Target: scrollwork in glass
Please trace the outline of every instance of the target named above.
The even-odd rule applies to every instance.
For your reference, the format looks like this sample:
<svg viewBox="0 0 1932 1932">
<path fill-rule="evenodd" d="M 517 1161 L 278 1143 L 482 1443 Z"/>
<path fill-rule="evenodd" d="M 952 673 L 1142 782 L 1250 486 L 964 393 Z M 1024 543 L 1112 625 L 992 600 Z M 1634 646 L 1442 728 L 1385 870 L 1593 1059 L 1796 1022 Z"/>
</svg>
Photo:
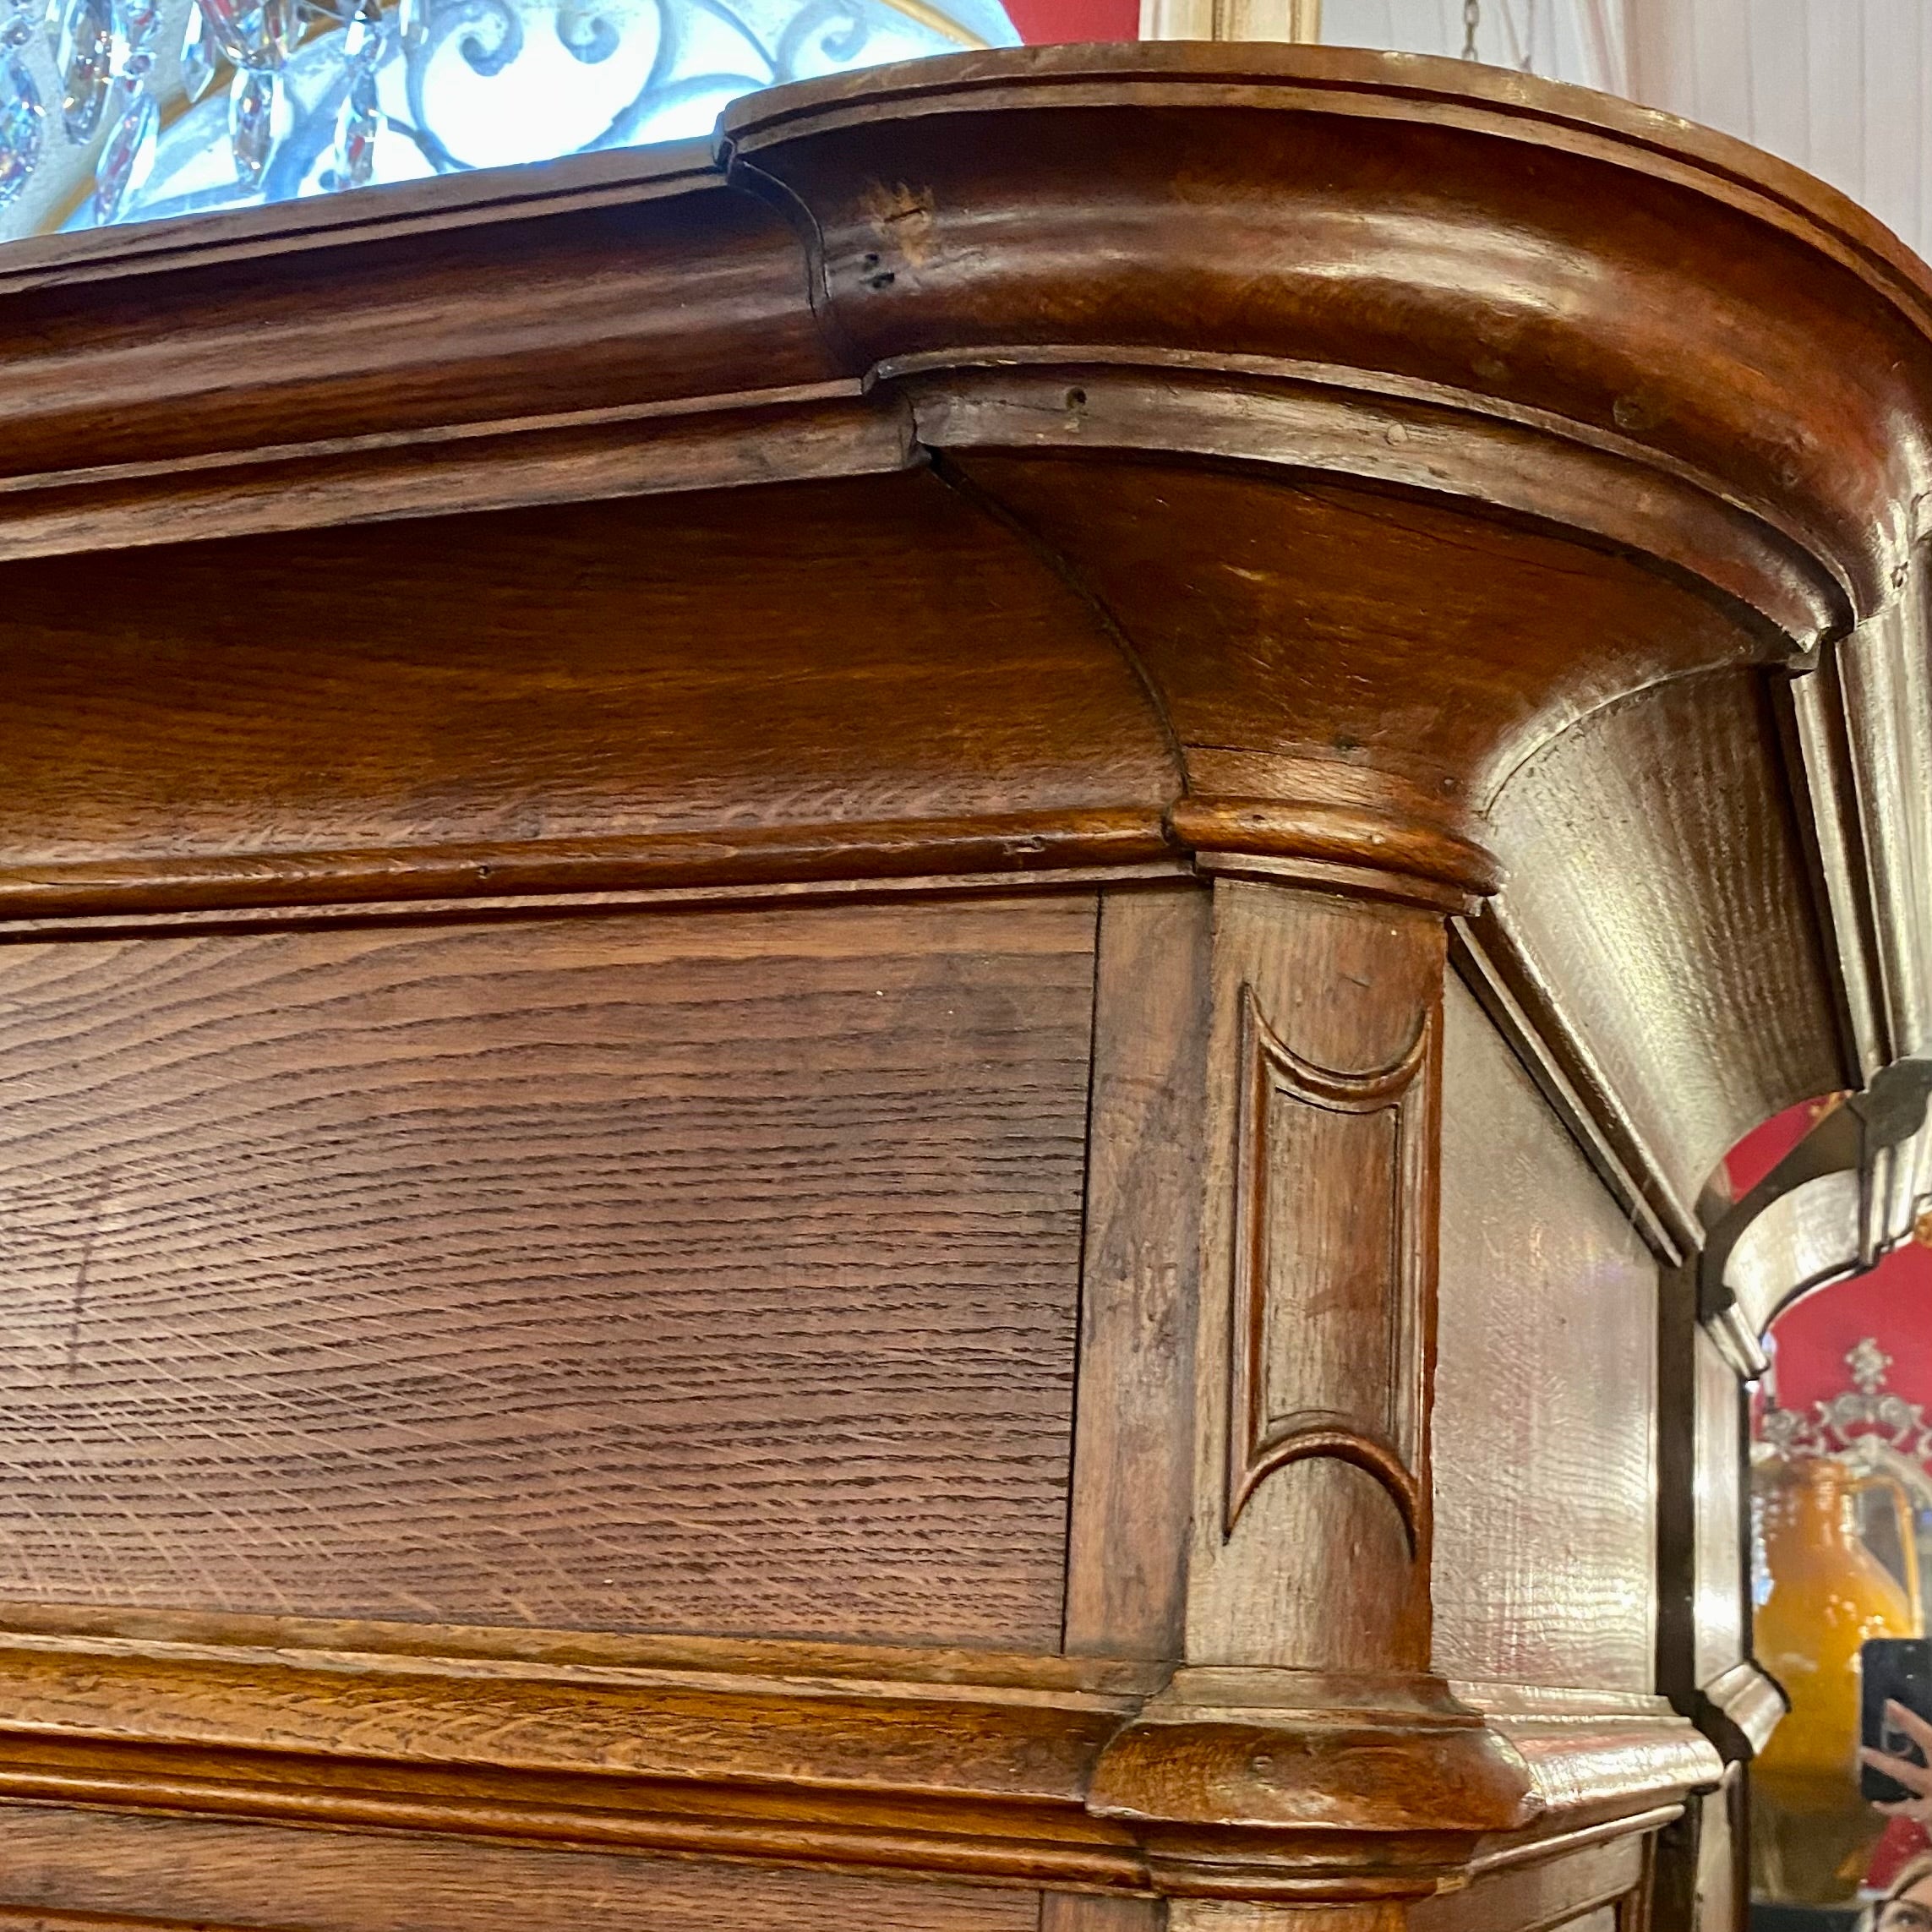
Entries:
<svg viewBox="0 0 1932 1932">
<path fill-rule="evenodd" d="M 781 82 L 1018 39 L 998 0 L 0 0 L 0 232 L 85 227 L 280 201 L 375 184 L 701 134 L 733 97 Z"/>
</svg>

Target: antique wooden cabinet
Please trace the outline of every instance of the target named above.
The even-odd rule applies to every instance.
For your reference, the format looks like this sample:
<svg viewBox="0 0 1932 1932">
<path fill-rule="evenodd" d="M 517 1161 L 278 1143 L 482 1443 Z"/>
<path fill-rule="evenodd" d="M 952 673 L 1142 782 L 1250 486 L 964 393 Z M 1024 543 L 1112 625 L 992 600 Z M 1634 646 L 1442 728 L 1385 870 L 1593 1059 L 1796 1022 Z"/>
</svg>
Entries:
<svg viewBox="0 0 1932 1932">
<path fill-rule="evenodd" d="M 1735 1442 L 1751 1324 L 1693 1297 L 1703 1188 L 1727 1146 L 1771 1111 L 1932 1050 L 1923 538 L 1932 478 L 1932 281 L 1849 204 L 1749 150 L 1612 101 L 1459 66 L 1333 52 L 1193 46 L 978 55 L 766 95 L 733 111 L 718 142 L 11 250 L 0 287 L 0 1925 L 207 1925 L 265 1932 L 1512 1932 L 1730 1922 L 1738 1766 L 1776 1714 L 1742 1627 Z M 1892 1150 L 1857 1238 L 1891 1239 L 1924 1191 L 1919 1140 Z"/>
</svg>

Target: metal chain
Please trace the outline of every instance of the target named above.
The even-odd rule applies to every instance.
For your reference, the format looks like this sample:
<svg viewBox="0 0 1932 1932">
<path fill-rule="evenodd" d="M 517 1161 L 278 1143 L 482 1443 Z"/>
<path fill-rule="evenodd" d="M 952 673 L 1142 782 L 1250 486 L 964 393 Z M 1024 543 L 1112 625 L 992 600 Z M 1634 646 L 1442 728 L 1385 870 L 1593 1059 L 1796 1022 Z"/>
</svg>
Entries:
<svg viewBox="0 0 1932 1932">
<path fill-rule="evenodd" d="M 1466 61 L 1478 61 L 1477 32 L 1481 19 L 1480 0 L 1464 0 L 1463 12 L 1465 41 L 1460 57 Z"/>
</svg>

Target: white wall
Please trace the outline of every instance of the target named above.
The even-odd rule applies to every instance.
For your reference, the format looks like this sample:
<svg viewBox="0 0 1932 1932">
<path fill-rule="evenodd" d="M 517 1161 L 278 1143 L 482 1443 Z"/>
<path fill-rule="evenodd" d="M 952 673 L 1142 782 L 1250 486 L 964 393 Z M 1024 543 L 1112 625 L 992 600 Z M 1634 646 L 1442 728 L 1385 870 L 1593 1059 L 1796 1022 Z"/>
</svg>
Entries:
<svg viewBox="0 0 1932 1932">
<path fill-rule="evenodd" d="M 1622 0 L 1479 0 L 1478 57 L 1487 62 L 1617 91 L 1625 91 L 1621 42 Z M 1465 44 L 1463 0 L 1323 0 L 1321 27 L 1323 42 L 1455 56 Z"/>
<path fill-rule="evenodd" d="M 1932 6 L 1928 0 L 1482 0 L 1478 47 L 1484 60 L 1617 91 L 1742 137 L 1821 176 L 1862 202 L 1921 254 L 1932 257 L 1932 191 L 1924 182 L 1932 156 Z M 1323 41 L 1453 55 L 1463 46 L 1462 0 L 1323 0 Z"/>
</svg>

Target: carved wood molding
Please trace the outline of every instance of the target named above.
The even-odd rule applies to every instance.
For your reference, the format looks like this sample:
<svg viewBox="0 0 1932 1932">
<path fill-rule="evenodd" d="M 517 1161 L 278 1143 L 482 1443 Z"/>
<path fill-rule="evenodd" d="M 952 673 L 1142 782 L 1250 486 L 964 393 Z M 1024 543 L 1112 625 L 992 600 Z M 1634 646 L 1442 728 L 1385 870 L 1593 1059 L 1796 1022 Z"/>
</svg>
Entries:
<svg viewBox="0 0 1932 1932">
<path fill-rule="evenodd" d="M 1382 373 L 1371 379 L 1291 357 L 1020 341 L 975 350 L 968 359 L 932 352 L 885 360 L 876 372 L 881 387 L 902 391 L 910 403 L 919 443 L 933 450 L 1015 449 L 1048 451 L 1181 452 L 1274 470 L 1315 470 L 1542 517 L 1557 510 L 1572 529 L 1699 573 L 1803 644 L 1790 655 L 1799 663 L 1837 622 L 1838 593 L 1786 532 L 1712 492 L 1711 479 L 1643 450 L 1625 436 L 1596 434 L 1546 411 L 1487 411 L 1448 386 Z"/>
<path fill-rule="evenodd" d="M 1547 538 L 1572 556 L 1640 556 L 1656 609 L 1562 613 L 1593 647 L 1531 666 L 1509 647 L 1464 682 L 1454 641 L 1399 649 L 1384 613 L 1336 648 L 1300 652 L 1291 674 L 1334 667 L 1321 702 L 1285 706 L 1280 666 L 1249 663 L 1226 640 L 1300 621 L 1293 602 L 1250 627 L 1202 615 L 1163 668 L 1145 648 L 1162 601 L 1100 585 L 1117 531 L 1087 548 L 1012 499 L 1039 552 L 1137 657 L 1140 718 L 1100 718 L 1027 824 L 992 825 L 925 772 L 848 831 L 813 797 L 741 796 L 729 819 L 674 820 L 641 756 L 612 793 L 637 840 L 491 842 L 363 823 L 303 854 L 265 853 L 205 818 L 86 853 L 30 850 L 0 879 L 0 914 L 33 918 L 811 880 L 1186 862 L 1457 912 L 1497 882 L 1482 820 L 1497 774 L 1596 705 L 1711 663 L 1801 663 L 1851 619 L 1896 598 L 1913 510 L 1900 483 L 1932 418 L 1931 294 L 1922 270 L 1853 209 L 1760 156 L 1633 107 L 1472 69 L 1335 49 L 1175 45 L 1012 51 L 773 92 L 735 109 L 723 144 L 614 155 L 192 224 L 20 244 L 0 269 L 0 316 L 15 347 L 1 396 L 0 555 L 35 558 L 292 529 L 625 496 L 760 498 L 961 485 L 995 462 L 1083 465 L 1074 488 L 1114 472 L 1236 479 L 1274 556 L 1300 550 L 1286 525 L 1312 486 L 1333 484 Z M 1444 756 L 1378 741 L 1329 700 L 1352 690 L 1387 713 L 1395 658 L 1424 709 L 1471 726 Z M 1166 525 L 1177 556 L 1190 529 L 1220 535 L 1224 501 L 1203 494 Z M 996 734 L 1016 683 L 992 678 L 959 718 Z M 1401 235 L 1374 230 L 1375 197 L 1395 170 L 1411 199 Z M 1284 769 L 1206 775 L 1208 750 L 1234 745 Z M 856 797 L 891 760 L 862 755 L 821 778 Z M 9 736 L 57 742 L 68 719 L 28 706 Z M 936 567 L 904 605 L 940 606 L 965 572 Z M 1211 547 L 1180 564 L 1182 611 L 1214 570 Z M 1380 761 L 1416 795 L 1367 797 L 1360 782 Z M 1070 654 L 1036 679 L 1071 690 L 1097 672 Z M 1886 881 L 1857 878 L 1844 918 L 1858 920 Z M 1877 389 L 1833 386 L 1847 368 L 1881 370 Z M 1680 1220 L 1660 1200 L 1651 1216 L 1682 1247 Z M 1038 772 L 1016 731 L 1007 771 Z M 1408 274 L 1411 255 L 1467 272 Z M 1745 286 L 1776 270 L 1777 302 Z M 1548 177 L 1525 203 L 1526 158 Z M 1251 263 L 1231 302 L 1225 263 Z M 1494 576 L 1498 609 L 1522 587 Z"/>
<path fill-rule="evenodd" d="M 1465 910 L 1499 887 L 1503 876 L 1493 856 L 1473 838 L 1460 836 L 1418 813 L 1403 811 L 1391 804 L 1286 798 L 1249 799 L 1220 797 L 1197 792 L 1174 803 L 1167 817 L 1175 840 L 1192 849 L 1205 870 L 1246 871 L 1251 876 L 1304 878 L 1319 887 L 1343 868 L 1367 882 L 1380 880 L 1375 892 L 1440 910 Z"/>
<path fill-rule="evenodd" d="M 1358 1072 L 1317 1066 L 1295 1052 L 1266 1023 L 1251 985 L 1242 988 L 1236 1173 L 1236 1258 L 1231 1353 L 1230 1433 L 1225 1533 L 1231 1534 L 1247 1503 L 1267 1476 L 1299 1460 L 1327 1457 L 1353 1464 L 1383 1486 L 1400 1512 L 1412 1554 L 1427 1547 L 1422 1422 L 1426 1411 L 1427 1231 L 1422 1203 L 1432 1156 L 1426 1089 L 1416 1085 L 1435 1046 L 1433 1013 L 1394 1062 Z M 1373 1362 L 1321 1362 L 1306 1385 L 1283 1387 L 1279 1357 L 1309 1348 L 1309 1308 L 1378 1339 Z M 1311 1227 L 1337 1211 L 1339 1192 L 1356 1186 L 1351 1222 L 1315 1253 L 1297 1254 L 1291 1296 L 1274 1287 L 1277 1211 Z M 1314 1152 L 1294 1146 L 1297 1126 L 1351 1143 Z M 1276 1187 L 1300 1189 L 1310 1197 L 1276 1209 Z"/>
<path fill-rule="evenodd" d="M 1129 1833 L 1087 1815 L 1083 1793 L 1099 1751 L 1165 1675 L 1157 1667 L 1102 1660 L 708 1639 L 623 1640 L 574 1634 L 228 1618 L 48 1613 L 41 1629 L 0 1636 L 0 1796 L 262 1819 L 458 1832 L 582 1845 L 1114 1886 L 1142 1883 L 1142 1862 Z"/>
<path fill-rule="evenodd" d="M 1700 1728 L 1712 1739 L 1728 1761 L 1748 1760 L 1762 1751 L 1790 1706 L 1785 1690 L 1754 1661 L 1744 1658 L 1698 1688 L 1694 1700 Z"/>
<path fill-rule="evenodd" d="M 1201 1896 L 1272 1897 L 1426 1891 L 1507 1843 L 1524 1857 L 1579 1830 L 1654 1830 L 1657 1804 L 1701 1780 L 1710 1748 L 1656 1700 L 1581 1693 L 1498 1692 L 1493 1716 L 1448 1699 L 1440 1685 L 1381 1686 L 1375 1712 L 1360 1710 L 1361 1684 L 1291 1672 L 1187 1672 L 1114 1660 L 699 1638 L 630 1639 L 568 1633 L 12 1607 L 0 1650 L 0 1798 L 200 1816 L 446 1832 L 499 1839 Z M 1313 1826 L 1299 1813 L 1303 1781 L 1329 1761 L 1346 1713 L 1361 1744 L 1344 1810 Z M 1188 1790 L 1221 1822 L 1205 1836 L 1179 1799 Z"/>
<path fill-rule="evenodd" d="M 0 920 L 306 907 L 337 908 L 481 895 L 559 895 L 901 879 L 933 880 L 938 874 L 1025 876 L 1129 868 L 1179 858 L 1158 809 L 994 813 L 968 819 L 744 826 L 711 832 L 330 851 L 290 850 L 0 866 Z"/>
<path fill-rule="evenodd" d="M 1804 254 L 1843 287 L 1849 307 L 1899 343 L 1902 390 L 1932 376 L 1924 350 L 1932 287 L 1910 253 L 1842 198 L 1740 144 L 1600 96 L 1411 60 L 1397 90 L 1384 66 L 1348 49 L 1196 46 L 1045 50 L 1027 64 L 982 55 L 813 84 L 737 102 L 725 116 L 725 156 L 732 177 L 805 210 L 822 307 L 859 355 L 882 366 L 899 357 L 1068 345 L 1102 332 L 1116 350 L 1202 350 L 1297 361 L 1373 392 L 1386 376 L 1422 382 L 1496 420 L 1527 424 L 1554 400 L 1560 363 L 1567 401 L 1542 419 L 1652 474 L 1695 478 L 1715 507 L 1726 497 L 1793 547 L 1775 576 L 1831 630 L 1886 602 L 1909 537 L 1893 508 L 1910 494 L 1907 453 L 1869 403 L 1847 401 L 1830 434 L 1871 438 L 1864 507 L 1793 495 L 1853 483 L 1850 471 L 1780 461 L 1733 376 L 1731 272 L 1767 272 L 1786 250 Z M 1461 308 L 1464 295 L 1501 287 L 1493 264 L 1400 289 L 1330 270 L 1323 243 L 1334 218 L 1356 239 L 1373 203 L 1351 204 L 1340 157 L 1360 138 L 1385 156 L 1427 123 L 1443 166 L 1521 221 L 1509 244 L 1515 274 L 1539 277 L 1579 243 L 1591 268 L 1565 287 L 1564 341 L 1530 337 L 1526 314 L 1499 325 Z M 1176 138 L 1205 168 L 1266 172 L 1269 194 L 1199 193 L 1171 231 L 1149 205 L 1134 233 L 1175 237 L 1190 341 L 1149 303 L 1141 258 L 1111 230 L 1061 216 L 1084 201 L 1062 190 L 1062 171 L 1091 158 L 1095 112 L 1134 97 L 1185 112 L 1209 104 L 1243 112 L 1242 138 L 1195 146 L 1176 123 L 1127 161 L 1111 192 L 1133 195 L 1129 176 L 1192 170 L 1160 145 Z M 961 166 L 977 171 L 985 140 L 1004 155 L 1023 143 L 1043 207 L 1011 223 L 987 196 L 956 194 Z M 1673 301 L 1655 278 L 1671 270 L 1635 236 L 1638 203 L 1655 206 L 1658 236 L 1710 226 L 1711 246 L 1677 259 L 1696 264 L 1697 290 Z M 1504 227 L 1433 230 L 1443 249 L 1493 246 Z M 1308 172 L 1283 117 L 1307 117 L 1306 134 L 1328 162 Z M 877 182 L 918 183 L 909 213 L 867 194 Z M 1591 238 L 1530 231 L 1587 209 Z M 972 247 L 955 249 L 947 223 L 953 207 L 971 207 Z M 1753 226 L 1756 259 L 1716 238 L 1741 217 Z M 1292 265 L 1304 265 L 1323 293 L 1305 308 Z M 1606 199 L 1633 209 L 1628 232 L 1604 221 Z M 1278 218 L 1296 239 L 1280 243 L 1254 223 Z M 1230 280 L 1224 264 L 1238 258 L 1266 269 Z M 1340 303 L 1348 318 L 1331 331 L 1314 317 Z M 1520 172 L 1525 150 L 1538 156 L 1533 189 Z M 980 123 L 972 140 L 946 124 L 961 115 Z"/>
<path fill-rule="evenodd" d="M 1711 1746 L 1659 1697 L 1498 1685 L 1446 1685 L 1433 1678 L 1378 1678 L 1371 1710 L 1361 1681 L 1293 1671 L 1184 1670 L 1109 1747 L 1096 1771 L 1091 1807 L 1135 1825 L 1159 1888 L 1173 1895 L 1301 1899 L 1427 1897 L 1473 1875 L 1667 1824 L 1688 1792 L 1716 1782 L 1722 1768 Z M 1319 1821 L 1312 1821 L 1307 1787 L 1320 1782 Z M 1227 1814 L 1246 1820 L 1239 1833 L 1218 1825 Z"/>
</svg>

